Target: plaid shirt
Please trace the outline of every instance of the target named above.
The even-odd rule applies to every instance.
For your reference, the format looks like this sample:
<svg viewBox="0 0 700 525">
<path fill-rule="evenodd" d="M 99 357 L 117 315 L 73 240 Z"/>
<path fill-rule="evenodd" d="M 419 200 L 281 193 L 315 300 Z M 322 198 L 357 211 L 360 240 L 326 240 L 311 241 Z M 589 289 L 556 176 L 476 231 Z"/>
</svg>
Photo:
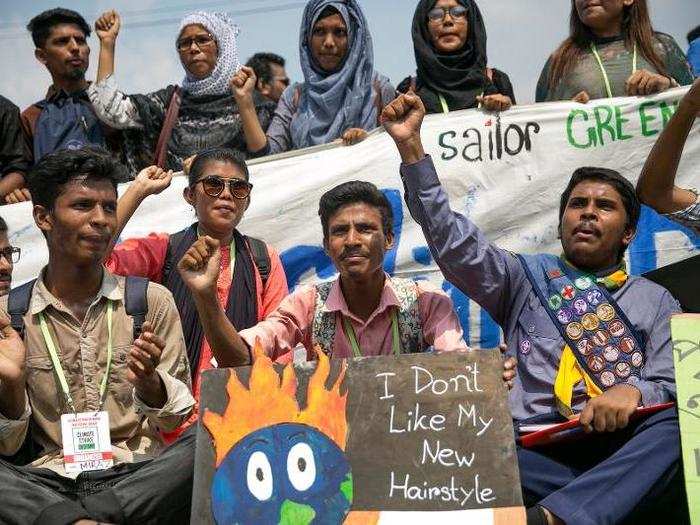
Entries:
<svg viewBox="0 0 700 525">
<path fill-rule="evenodd" d="M 685 209 L 665 215 L 668 218 L 693 230 L 697 233 L 700 233 L 700 197 L 697 190 L 691 189 L 689 190 L 696 194 L 696 201 Z"/>
</svg>

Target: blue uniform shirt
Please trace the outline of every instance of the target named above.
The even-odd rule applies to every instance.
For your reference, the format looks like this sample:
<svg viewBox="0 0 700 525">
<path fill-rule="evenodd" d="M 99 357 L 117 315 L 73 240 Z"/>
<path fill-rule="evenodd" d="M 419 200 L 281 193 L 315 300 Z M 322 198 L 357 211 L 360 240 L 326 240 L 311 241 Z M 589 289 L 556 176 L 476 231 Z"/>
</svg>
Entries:
<svg viewBox="0 0 700 525">
<path fill-rule="evenodd" d="M 513 254 L 492 244 L 468 218 L 450 209 L 447 194 L 441 186 L 431 158 L 427 156 L 415 164 L 400 166 L 405 189 L 405 199 L 412 216 L 421 226 L 434 259 L 447 279 L 487 311 L 503 329 L 509 354 L 518 358 L 517 375 L 510 395 L 511 415 L 516 421 L 556 412 L 553 389 L 561 355 L 565 343 L 534 291 L 519 261 Z M 612 295 L 645 342 L 645 362 L 642 372 L 642 380 L 636 384 L 641 393 L 643 406 L 666 402 L 675 398 L 674 372 L 669 317 L 680 310 L 678 304 L 667 290 L 641 277 L 630 277 L 626 283 Z M 583 385 L 579 383 L 574 393 L 571 407 L 577 412 L 581 411 L 587 399 Z"/>
</svg>

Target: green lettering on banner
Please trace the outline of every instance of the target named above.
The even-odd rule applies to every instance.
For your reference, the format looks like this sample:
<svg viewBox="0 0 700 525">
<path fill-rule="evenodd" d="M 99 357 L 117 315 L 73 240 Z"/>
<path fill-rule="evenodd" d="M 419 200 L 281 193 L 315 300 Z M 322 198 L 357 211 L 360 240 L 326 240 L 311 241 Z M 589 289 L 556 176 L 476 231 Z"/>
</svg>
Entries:
<svg viewBox="0 0 700 525">
<path fill-rule="evenodd" d="M 667 102 L 663 101 L 658 105 L 660 106 L 663 126 L 664 128 L 675 113 L 678 106 L 678 101 L 672 102 L 670 106 Z"/>
<path fill-rule="evenodd" d="M 700 314 L 679 314 L 671 317 L 671 327 L 679 419 L 681 438 L 683 464 L 687 496 L 692 525 L 700 525 L 700 337 Z"/>
<path fill-rule="evenodd" d="M 648 125 L 651 121 L 656 120 L 656 118 L 654 115 L 649 115 L 645 112 L 647 108 L 656 108 L 656 102 L 645 102 L 640 105 L 638 109 L 640 118 L 642 134 L 643 136 L 648 137 L 658 134 L 660 130 L 654 129 L 650 129 Z"/>
<path fill-rule="evenodd" d="M 620 107 L 616 105 L 614 108 L 616 122 L 617 140 L 623 141 L 632 138 L 632 135 L 625 135 L 623 129 L 623 124 L 629 122 L 629 119 L 624 118 L 622 115 L 622 111 Z"/>
<path fill-rule="evenodd" d="M 610 123 L 614 113 L 611 107 L 607 106 L 598 106 L 594 108 L 594 112 L 598 137 L 601 146 L 605 145 L 605 142 L 603 138 L 603 129 L 609 133 L 611 142 L 615 142 L 615 130 Z M 601 112 L 605 111 L 604 121 L 601 117 Z"/>
<path fill-rule="evenodd" d="M 582 110 L 572 110 L 567 119 L 567 135 L 569 143 L 572 146 L 581 149 L 586 149 L 592 146 L 597 146 L 596 139 L 595 130 L 592 126 L 587 129 L 588 135 L 588 144 L 579 144 L 574 137 L 573 128 L 574 121 L 578 115 L 582 116 L 583 121 L 587 122 L 589 119 L 587 112 Z"/>
</svg>

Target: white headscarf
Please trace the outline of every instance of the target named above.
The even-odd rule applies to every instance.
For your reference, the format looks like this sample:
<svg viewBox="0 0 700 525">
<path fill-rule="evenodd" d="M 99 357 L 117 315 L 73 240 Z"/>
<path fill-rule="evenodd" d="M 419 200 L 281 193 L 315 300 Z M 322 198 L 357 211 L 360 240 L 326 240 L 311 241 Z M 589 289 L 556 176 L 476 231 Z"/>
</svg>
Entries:
<svg viewBox="0 0 700 525">
<path fill-rule="evenodd" d="M 230 92 L 229 81 L 240 67 L 237 50 L 237 37 L 239 29 L 227 14 L 216 12 L 212 13 L 197 11 L 184 17 L 180 24 L 179 35 L 186 26 L 197 24 L 207 29 L 215 39 L 218 49 L 218 56 L 216 66 L 210 75 L 203 79 L 198 79 L 187 72 L 182 84 L 182 90 L 194 97 L 210 95 L 222 95 Z"/>
</svg>

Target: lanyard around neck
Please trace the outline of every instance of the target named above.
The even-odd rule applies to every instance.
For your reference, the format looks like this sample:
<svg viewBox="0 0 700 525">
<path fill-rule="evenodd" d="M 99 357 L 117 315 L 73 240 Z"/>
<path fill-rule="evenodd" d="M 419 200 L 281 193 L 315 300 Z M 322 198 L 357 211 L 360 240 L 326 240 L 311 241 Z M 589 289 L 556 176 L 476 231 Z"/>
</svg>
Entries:
<svg viewBox="0 0 700 525">
<path fill-rule="evenodd" d="M 363 355 L 357 341 L 356 335 L 351 323 L 347 317 L 343 315 L 343 320 L 346 336 L 347 336 L 353 350 L 353 354 L 356 358 L 364 356 Z M 396 309 L 392 309 L 391 317 L 392 327 L 392 346 L 394 355 L 399 356 L 401 352 L 400 336 L 398 326 L 398 319 Z"/>
<path fill-rule="evenodd" d="M 73 412 L 77 412 L 67 381 L 62 365 L 59 359 L 57 349 L 49 330 L 44 314 L 42 312 L 38 314 L 41 331 L 55 371 L 64 395 L 70 408 Z M 111 300 L 107 300 L 107 327 L 108 331 L 107 354 L 107 360 L 106 369 L 100 385 L 100 398 L 98 410 L 101 410 L 105 400 L 113 355 L 112 320 L 112 316 L 114 309 L 114 302 Z"/>
<path fill-rule="evenodd" d="M 604 66 L 600 56 L 594 43 L 591 43 L 591 49 L 601 71 L 603 79 L 605 84 L 606 92 L 609 98 L 613 97 L 611 86 L 607 72 Z M 633 49 L 633 53 L 632 74 L 637 70 L 637 47 L 635 42 Z"/>
<path fill-rule="evenodd" d="M 443 113 L 449 113 L 450 111 L 448 104 L 446 100 L 442 94 L 438 94 L 439 99 Z M 481 108 L 481 103 L 477 104 L 477 108 Z M 484 92 L 482 92 L 480 96 L 484 97 Z"/>
</svg>

